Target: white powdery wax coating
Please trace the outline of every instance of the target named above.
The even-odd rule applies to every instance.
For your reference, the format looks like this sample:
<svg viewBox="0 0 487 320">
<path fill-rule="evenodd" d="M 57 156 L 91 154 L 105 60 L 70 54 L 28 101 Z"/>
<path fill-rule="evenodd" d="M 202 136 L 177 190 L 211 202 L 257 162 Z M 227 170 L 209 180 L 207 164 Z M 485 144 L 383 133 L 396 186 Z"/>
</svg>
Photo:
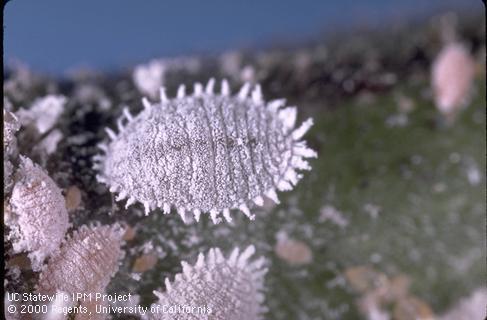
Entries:
<svg viewBox="0 0 487 320">
<path fill-rule="evenodd" d="M 111 226 L 83 226 L 74 232 L 73 235 L 64 242 L 59 251 L 50 258 L 48 264 L 42 269 L 37 287 L 37 292 L 52 295 L 60 291 L 70 294 L 77 293 L 85 293 L 104 292 L 112 276 L 117 272 L 119 262 L 123 255 L 122 246 L 123 229 L 116 224 Z"/>
<path fill-rule="evenodd" d="M 182 261 L 183 273 L 175 275 L 175 281 L 171 282 L 165 278 L 166 292 L 154 292 L 159 299 L 151 308 L 156 311 L 158 305 L 160 312 L 149 315 L 149 319 L 154 320 L 176 319 L 185 320 L 193 319 L 236 320 L 255 320 L 262 319 L 262 314 L 268 309 L 262 305 L 265 297 L 262 293 L 264 276 L 267 271 L 263 266 L 265 261 L 263 257 L 253 261 L 248 261 L 255 251 L 254 246 L 250 246 L 240 254 L 238 247 L 234 249 L 228 258 L 224 257 L 218 248 L 210 249 L 207 255 L 200 254 L 196 263 L 192 266 Z M 167 308 L 170 306 L 187 306 L 192 307 L 193 311 L 188 313 L 184 312 L 175 314 L 161 312 L 163 307 Z"/>
<path fill-rule="evenodd" d="M 68 100 L 64 96 L 58 95 L 49 95 L 35 100 L 29 110 L 21 109 L 17 110 L 17 115 L 19 118 L 22 125 L 26 127 L 33 126 L 41 135 L 49 131 L 56 123 L 64 110 L 64 106 Z"/>
<path fill-rule="evenodd" d="M 154 60 L 146 65 L 139 65 L 134 69 L 133 74 L 133 80 L 138 89 L 144 94 L 154 98 L 156 97 L 159 89 L 164 83 L 164 79 L 166 68 L 163 63 L 162 63 L 157 60 Z"/>
<path fill-rule="evenodd" d="M 11 189 L 13 185 L 13 181 L 12 177 L 14 170 L 13 164 L 7 159 L 4 158 L 4 162 L 3 160 L 4 166 L 4 194 L 8 193 Z"/>
<path fill-rule="evenodd" d="M 65 201 L 61 191 L 50 177 L 46 174 L 42 168 L 32 162 L 29 158 L 20 156 L 20 168 L 16 171 L 15 182 L 10 200 L 11 213 L 6 219 L 6 223 L 11 229 L 8 237 L 12 240 L 13 245 L 13 249 L 16 253 L 25 251 L 29 252 L 29 257 L 32 263 L 33 270 L 38 270 L 45 259 L 58 249 L 69 226 L 68 215 L 65 205 Z"/>
<path fill-rule="evenodd" d="M 17 117 L 12 113 L 3 109 L 3 139 L 4 151 L 7 156 L 11 156 L 16 154 L 17 148 L 17 140 L 15 136 L 16 132 L 20 129 L 20 123 Z"/>
<path fill-rule="evenodd" d="M 438 317 L 439 320 L 460 320 L 481 319 L 485 318 L 486 314 L 487 296 L 487 289 L 483 287 L 477 289 L 473 292 L 467 297 L 461 299 L 449 310 L 445 314 Z"/>
<path fill-rule="evenodd" d="M 459 109 L 465 105 L 472 86 L 475 70 L 474 62 L 466 48 L 460 44 L 456 43 L 452 43 L 445 46 L 434 61 L 432 69 L 432 82 L 436 105 L 440 112 L 446 115 L 454 115 Z"/>
<path fill-rule="evenodd" d="M 316 157 L 316 153 L 307 147 L 305 142 L 300 140 L 313 123 L 310 118 L 295 130 L 296 112 L 295 107 L 280 108 L 285 106 L 285 100 L 276 100 L 269 103 L 263 101 L 260 87 L 256 86 L 249 98 L 250 85 L 245 85 L 237 95 L 231 97 L 227 83 L 223 81 L 221 94 L 213 94 L 214 81 L 210 80 L 204 92 L 202 84 L 196 84 L 193 95 L 186 97 L 183 86 L 179 87 L 177 98 L 168 99 L 161 88 L 161 102 L 153 105 L 144 99 L 145 110 L 133 118 L 126 109 L 123 116 L 118 122 L 119 134 L 107 129 L 112 142 L 100 145 L 105 154 L 97 157 L 95 166 L 100 172 L 98 179 L 110 187 L 110 191 L 120 193 L 117 200 L 128 198 L 127 206 L 137 201 L 144 204 L 147 213 L 157 207 L 163 208 L 166 213 L 174 206 L 184 220 L 186 211 L 192 212 L 198 221 L 201 212 L 209 212 L 214 222 L 221 221 L 217 216 L 221 213 L 229 221 L 229 209 L 239 209 L 252 220 L 254 218 L 247 207 L 262 203 L 262 196 L 267 196 L 278 203 L 276 189 L 282 191 L 291 190 L 302 176 L 295 170 L 310 170 L 310 166 L 303 158 Z"/>
<path fill-rule="evenodd" d="M 18 155 L 16 132 L 20 129 L 20 123 L 15 115 L 9 111 L 5 109 L 8 105 L 10 103 L 7 98 L 4 97 L 3 124 L 3 132 L 4 160 L 3 158 L 4 166 L 4 193 L 6 194 L 10 192 L 14 182 L 13 179 L 13 174 L 15 169 L 11 161 L 14 158 Z"/>
</svg>

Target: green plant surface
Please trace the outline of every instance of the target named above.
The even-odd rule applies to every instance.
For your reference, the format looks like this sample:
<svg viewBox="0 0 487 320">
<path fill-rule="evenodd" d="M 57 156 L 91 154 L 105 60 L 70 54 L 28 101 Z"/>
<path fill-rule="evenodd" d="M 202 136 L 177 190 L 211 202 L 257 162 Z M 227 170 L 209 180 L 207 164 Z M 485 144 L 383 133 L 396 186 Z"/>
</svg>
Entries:
<svg viewBox="0 0 487 320">
<path fill-rule="evenodd" d="M 136 288 L 147 305 L 154 300 L 152 289 L 164 289 L 163 278 L 181 271 L 179 260 L 195 261 L 198 252 L 216 245 L 228 252 L 235 246 L 257 245 L 257 254 L 268 257 L 269 271 L 266 280 L 266 303 L 270 309 L 266 319 L 361 319 L 356 306 L 357 293 L 349 286 L 343 274 L 349 267 L 368 266 L 389 276 L 405 275 L 411 279 L 411 293 L 425 301 L 437 314 L 479 286 L 484 274 L 485 177 L 483 173 L 485 166 L 485 78 L 476 81 L 476 90 L 470 104 L 450 126 L 439 115 L 426 91 L 429 85 L 425 82 L 399 85 L 392 91 L 374 97 L 367 103 L 358 98 L 347 100 L 332 110 L 322 108 L 315 102 L 297 103 L 303 111 L 314 118 L 315 124 L 306 137 L 311 147 L 318 151 L 319 157 L 311 162 L 313 169 L 305 175 L 294 191 L 280 194 L 281 204 L 269 209 L 256 209 L 256 221 L 250 221 L 236 213 L 233 227 L 226 224 L 213 225 L 206 216 L 197 224 L 184 225 L 177 215 L 164 215 L 158 212 L 138 221 L 135 247 L 148 242 L 164 251 L 165 258 L 161 259 L 154 270 L 144 273 L 139 283 L 115 281 L 113 288 Z M 306 243 L 313 252 L 312 263 L 300 266 L 290 265 L 276 256 L 274 250 L 277 232 L 284 232 L 290 237 Z M 344 228 L 320 218 L 320 211 L 325 206 L 334 207 L 348 223 Z M 408 97 L 414 105 L 413 111 L 402 114 L 398 107 L 397 95 Z M 400 115 L 407 121 L 401 125 L 391 126 L 391 120 Z M 131 260 L 127 259 L 124 267 L 128 275 Z"/>
</svg>

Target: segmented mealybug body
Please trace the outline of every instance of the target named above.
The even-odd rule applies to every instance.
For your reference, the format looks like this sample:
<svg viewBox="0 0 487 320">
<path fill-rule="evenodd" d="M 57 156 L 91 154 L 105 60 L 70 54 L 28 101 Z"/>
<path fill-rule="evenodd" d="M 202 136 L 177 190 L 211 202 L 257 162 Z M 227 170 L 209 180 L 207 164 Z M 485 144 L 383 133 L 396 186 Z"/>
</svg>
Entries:
<svg viewBox="0 0 487 320">
<path fill-rule="evenodd" d="M 261 206 L 265 195 L 278 202 L 276 190 L 291 190 L 302 176 L 296 170 L 300 169 L 309 170 L 310 166 L 303 158 L 316 157 L 316 153 L 310 149 L 300 139 L 313 123 L 309 118 L 298 129 L 294 128 L 297 113 L 295 107 L 280 108 L 285 106 L 285 100 L 264 102 L 259 85 L 254 88 L 249 98 L 250 84 L 245 84 L 237 95 L 231 95 L 227 81 L 222 81 L 221 94 L 213 94 L 214 81 L 210 80 L 204 91 L 202 84 L 196 84 L 193 95 L 186 96 L 184 86 L 180 86 L 176 99 L 168 99 L 161 88 L 161 102 L 152 105 L 147 99 L 143 99 L 145 109 L 134 118 L 125 108 L 123 117 L 118 120 L 118 134 L 107 128 L 111 141 L 100 146 L 106 154 L 96 158 L 96 167 L 100 172 L 98 180 L 108 185 L 111 192 L 119 193 L 118 200 L 128 198 L 127 206 L 137 201 L 143 203 L 147 213 L 157 207 L 168 213 L 172 205 L 185 220 L 185 212 L 192 212 L 198 221 L 201 212 L 209 212 L 214 222 L 220 222 L 219 214 L 230 220 L 229 209 L 239 209 L 253 219 L 248 207 L 253 203 Z"/>
<path fill-rule="evenodd" d="M 39 278 L 37 289 L 38 293 L 54 295 L 57 292 L 63 292 L 71 294 L 76 293 L 82 293 L 103 292 L 108 284 L 111 278 L 118 270 L 118 265 L 123 253 L 121 247 L 122 243 L 123 231 L 118 224 L 110 226 L 82 226 L 74 232 L 72 236 L 64 242 L 59 251 L 50 258 L 48 264 L 44 266 Z"/>
<path fill-rule="evenodd" d="M 184 320 L 188 319 L 243 320 L 255 320 L 262 319 L 262 314 L 268 309 L 263 305 L 264 297 L 262 292 L 264 284 L 264 276 L 267 271 L 264 265 L 264 257 L 253 261 L 248 261 L 255 251 L 254 246 L 250 246 L 240 254 L 238 247 L 234 249 L 228 258 L 224 257 L 218 248 L 211 249 L 206 256 L 200 253 L 194 266 L 182 261 L 183 272 L 176 275 L 173 282 L 165 278 L 166 291 L 162 293 L 155 291 L 158 301 L 152 306 L 151 310 L 157 310 L 157 305 L 161 307 L 173 305 L 192 306 L 209 309 L 211 313 L 204 314 L 201 310 L 185 314 L 178 314 L 178 319 Z M 154 320 L 173 319 L 175 315 L 162 312 L 155 312 L 149 315 L 150 319 Z"/>
<path fill-rule="evenodd" d="M 32 268 L 36 271 L 40 269 L 44 260 L 56 251 L 59 247 L 69 226 L 69 219 L 64 198 L 60 189 L 41 167 L 34 163 L 27 157 L 20 156 L 20 165 L 15 175 L 13 188 L 9 203 L 11 211 L 4 221 L 10 228 L 8 238 L 12 240 L 14 253 L 27 251 L 32 264 Z"/>
</svg>

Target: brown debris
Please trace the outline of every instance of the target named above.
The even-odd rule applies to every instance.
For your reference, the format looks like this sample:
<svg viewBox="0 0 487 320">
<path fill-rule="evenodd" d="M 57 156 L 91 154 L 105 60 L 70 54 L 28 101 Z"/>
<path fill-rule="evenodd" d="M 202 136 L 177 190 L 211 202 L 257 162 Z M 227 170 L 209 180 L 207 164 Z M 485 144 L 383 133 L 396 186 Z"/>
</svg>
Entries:
<svg viewBox="0 0 487 320">
<path fill-rule="evenodd" d="M 388 310 L 393 310 L 392 319 L 399 320 L 430 320 L 434 319 L 434 315 L 431 309 L 427 303 L 414 296 L 409 293 L 410 283 L 410 278 L 402 274 L 392 277 L 390 277 L 368 266 L 357 266 L 349 268 L 345 272 L 345 277 L 351 286 L 360 296 L 357 301 L 358 309 L 369 319 L 387 319 L 392 318 Z"/>
<path fill-rule="evenodd" d="M 134 263 L 132 269 L 135 272 L 142 273 L 151 269 L 155 266 L 158 260 L 157 256 L 153 254 L 149 253 L 148 254 L 144 254 L 137 258 Z"/>
<path fill-rule="evenodd" d="M 123 240 L 126 241 L 130 241 L 134 239 L 136 234 L 135 229 L 129 225 L 125 225 L 124 228 L 125 228 L 125 232 L 123 236 Z"/>
<path fill-rule="evenodd" d="M 277 256 L 291 265 L 302 265 L 309 264 L 313 259 L 311 250 L 307 244 L 301 241 L 292 239 L 279 239 L 274 249 Z"/>
<path fill-rule="evenodd" d="M 76 209 L 80 206 L 81 202 L 81 191 L 77 186 L 73 185 L 68 188 L 66 192 L 65 198 L 66 204 L 67 209 L 71 211 Z"/>
<path fill-rule="evenodd" d="M 354 290 L 358 292 L 363 293 L 373 290 L 386 284 L 388 280 L 386 275 L 382 273 L 378 272 L 367 266 L 358 266 L 350 268 L 345 271 L 345 276 Z"/>
<path fill-rule="evenodd" d="M 17 267 L 21 270 L 31 270 L 32 268 L 31 262 L 26 253 L 22 253 L 24 254 L 19 254 L 14 256 L 9 260 L 5 263 L 8 268 Z"/>
</svg>

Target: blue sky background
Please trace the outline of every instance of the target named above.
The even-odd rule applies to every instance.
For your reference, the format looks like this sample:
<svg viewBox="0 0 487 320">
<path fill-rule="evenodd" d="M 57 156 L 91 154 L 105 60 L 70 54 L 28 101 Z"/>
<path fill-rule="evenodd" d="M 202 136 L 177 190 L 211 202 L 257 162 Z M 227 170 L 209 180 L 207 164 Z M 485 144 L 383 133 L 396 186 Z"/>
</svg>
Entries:
<svg viewBox="0 0 487 320">
<path fill-rule="evenodd" d="M 154 57 L 196 53 L 215 53 L 234 48 L 249 48 L 267 46 L 277 43 L 289 43 L 308 39 L 323 32 L 332 32 L 348 27 L 383 24 L 413 19 L 431 12 L 460 8 L 468 10 L 484 10 L 481 1 L 467 0 L 371 0 L 367 1 L 353 0 L 251 0 L 242 1 L 226 0 L 32 0 L 12 0 L 4 7 L 4 63 L 16 58 L 39 71 L 58 73 L 80 66 L 86 66 L 94 68 L 111 69 L 142 62 Z"/>
</svg>

